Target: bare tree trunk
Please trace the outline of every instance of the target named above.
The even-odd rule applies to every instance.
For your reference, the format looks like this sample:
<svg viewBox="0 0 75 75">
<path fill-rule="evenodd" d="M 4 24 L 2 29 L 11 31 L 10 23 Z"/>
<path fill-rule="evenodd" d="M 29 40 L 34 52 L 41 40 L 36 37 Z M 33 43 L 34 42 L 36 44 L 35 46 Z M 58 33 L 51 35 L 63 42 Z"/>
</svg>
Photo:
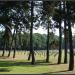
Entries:
<svg viewBox="0 0 75 75">
<path fill-rule="evenodd" d="M 28 60 L 30 60 L 31 54 L 31 53 L 30 51 L 28 58 Z"/>
<path fill-rule="evenodd" d="M 14 38 L 15 32 L 15 30 L 14 30 L 11 40 L 9 47 L 10 45 L 9 49 L 10 48 L 8 55 L 9 58 L 10 56 L 10 55 L 12 48 Z"/>
<path fill-rule="evenodd" d="M 4 56 L 6 47 L 6 43 L 4 39 L 3 43 L 4 41 L 4 47 L 3 51 L 2 56 Z"/>
<path fill-rule="evenodd" d="M 64 15 L 64 63 L 67 63 L 67 41 L 68 43 L 67 39 L 67 35 L 66 30 L 67 32 L 66 25 L 67 25 L 66 20 L 66 15 Z M 64 10 L 63 11 L 65 12 L 65 0 L 63 3 L 63 8 Z"/>
<path fill-rule="evenodd" d="M 69 65 L 69 69 L 71 72 L 74 68 L 74 55 L 73 46 L 72 42 L 73 44 L 72 39 L 72 33 L 71 28 L 71 24 L 69 24 L 69 42 L 70 52 L 70 56 Z"/>
<path fill-rule="evenodd" d="M 61 20 L 60 18 L 59 25 L 59 53 L 58 60 L 58 64 L 62 63 L 61 62 L 61 58 L 62 54 L 61 56 L 62 52 L 61 49 L 62 37 L 61 24 Z M 61 1 L 60 4 L 60 8 L 59 8 L 61 11 Z"/>
<path fill-rule="evenodd" d="M 46 58 L 46 62 L 49 62 L 49 24 L 48 22 L 47 34 L 47 51 Z"/>
<path fill-rule="evenodd" d="M 10 57 L 10 55 L 12 48 L 13 40 L 13 36 L 12 39 L 9 45 L 10 46 L 9 49 L 8 57 Z"/>
<path fill-rule="evenodd" d="M 32 63 L 32 65 L 35 64 L 35 60 L 33 47 L 33 6 L 34 8 L 33 4 L 33 0 L 31 3 L 31 21 L 30 34 L 30 50 L 32 57 L 31 65 Z"/>
<path fill-rule="evenodd" d="M 8 58 L 10 55 L 10 46 L 9 48 L 10 44 L 10 40 L 8 40 L 8 49 L 9 53 L 8 54 Z"/>
<path fill-rule="evenodd" d="M 13 58 L 15 58 L 16 48 L 16 34 L 15 37 L 15 45 L 14 49 Z"/>
<path fill-rule="evenodd" d="M 15 42 L 13 43 L 15 44 L 14 49 L 13 58 L 15 58 L 16 50 L 16 35 L 17 33 L 15 29 L 14 32 L 15 30 L 14 39 Z"/>
<path fill-rule="evenodd" d="M 70 52 L 69 65 L 69 71 L 72 71 L 74 68 L 74 53 L 73 48 L 72 35 L 71 24 L 70 19 L 70 15 L 71 13 L 69 9 L 70 7 L 69 3 L 67 6 L 67 14 L 68 24 L 69 36 L 69 44 Z"/>
<path fill-rule="evenodd" d="M 66 26 L 65 24 L 65 28 L 64 32 L 65 30 L 64 37 L 64 42 L 65 40 L 64 47 L 64 56 L 65 54 L 64 59 L 64 63 L 67 63 L 67 44 L 68 40 L 67 42 L 66 31 Z"/>
<path fill-rule="evenodd" d="M 21 36 L 21 26 L 20 24 L 19 35 L 19 48 L 21 51 L 22 48 L 22 46 L 21 39 L 22 41 Z"/>
</svg>

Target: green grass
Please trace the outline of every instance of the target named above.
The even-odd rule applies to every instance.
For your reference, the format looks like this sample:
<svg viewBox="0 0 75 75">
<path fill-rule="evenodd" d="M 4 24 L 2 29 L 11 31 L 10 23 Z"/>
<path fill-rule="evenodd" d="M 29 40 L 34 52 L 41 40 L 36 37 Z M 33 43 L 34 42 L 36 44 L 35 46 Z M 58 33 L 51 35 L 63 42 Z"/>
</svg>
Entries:
<svg viewBox="0 0 75 75">
<path fill-rule="evenodd" d="M 35 65 L 31 65 L 31 59 L 29 62 L 27 59 L 28 53 L 28 51 L 25 55 L 24 52 L 20 53 L 22 52 L 18 52 L 16 53 L 16 57 L 14 60 L 12 57 L 12 52 L 11 55 L 8 59 L 7 56 L 6 58 L 7 54 L 6 52 L 5 58 L 0 58 L 1 59 L 0 62 L 0 74 L 46 74 L 57 73 L 61 73 L 62 71 L 67 72 L 69 71 L 67 71 L 68 69 L 68 64 L 63 64 L 62 64 L 58 65 L 57 62 L 58 55 L 54 56 L 56 53 L 55 51 L 55 53 L 51 53 L 50 58 L 50 62 L 48 63 L 45 62 L 46 55 L 45 57 L 44 52 L 42 55 L 42 51 L 39 52 L 38 50 L 39 54 L 36 54 L 35 59 L 36 57 L 36 60 Z M 62 63 L 63 63 L 63 61 L 62 59 Z M 63 59 L 63 56 L 62 58 Z"/>
<path fill-rule="evenodd" d="M 39 60 L 36 64 L 35 62 L 35 65 L 31 65 L 31 63 L 26 61 L 0 61 L 0 74 L 19 74 L 17 73 L 22 74 L 38 74 L 47 73 L 51 72 L 49 73 L 60 71 L 65 70 L 68 68 L 65 69 L 63 66 L 63 64 L 59 65 L 50 63 L 46 63 L 42 61 L 40 62 Z M 61 69 L 59 68 L 62 67 Z M 67 67 L 67 65 L 65 66 Z M 1 69 L 2 69 L 2 70 L 1 71 Z M 4 70 L 3 71 L 3 69 L 4 69 Z"/>
</svg>

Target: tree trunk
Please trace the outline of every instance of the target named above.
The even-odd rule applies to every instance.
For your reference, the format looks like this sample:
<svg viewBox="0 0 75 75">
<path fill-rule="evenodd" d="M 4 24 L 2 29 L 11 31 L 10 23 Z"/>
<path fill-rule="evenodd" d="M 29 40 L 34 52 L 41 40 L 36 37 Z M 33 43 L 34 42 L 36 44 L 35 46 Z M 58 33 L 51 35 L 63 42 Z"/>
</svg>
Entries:
<svg viewBox="0 0 75 75">
<path fill-rule="evenodd" d="M 70 14 L 71 14 L 69 9 L 70 7 L 69 3 L 67 6 L 67 14 L 68 24 L 69 36 L 69 44 L 70 52 L 69 65 L 69 71 L 72 71 L 74 68 L 74 53 L 73 48 L 72 35 L 71 25 L 70 18 Z"/>
<path fill-rule="evenodd" d="M 15 43 L 14 49 L 13 58 L 15 58 L 16 50 L 16 40 L 17 30 L 13 30 L 15 31 L 14 38 L 14 42 L 15 40 L 14 45 Z"/>
<path fill-rule="evenodd" d="M 31 53 L 30 51 L 28 58 L 28 60 L 30 60 L 31 54 Z"/>
<path fill-rule="evenodd" d="M 3 51 L 2 56 L 4 56 L 6 47 L 6 43 L 4 39 L 4 47 Z"/>
<path fill-rule="evenodd" d="M 8 55 L 9 58 L 10 56 L 11 50 L 10 48 Z"/>
<path fill-rule="evenodd" d="M 70 71 L 74 69 L 74 54 L 72 41 L 72 33 L 71 28 L 71 24 L 69 24 L 69 42 L 70 52 L 70 56 L 69 65 L 69 69 Z"/>
<path fill-rule="evenodd" d="M 15 29 L 11 39 L 10 46 L 10 51 L 9 49 L 8 57 L 10 57 L 10 55 L 12 48 L 14 37 L 15 31 Z"/>
<path fill-rule="evenodd" d="M 62 55 L 61 47 L 61 43 L 62 39 L 61 34 L 61 28 L 60 26 L 59 33 L 59 53 L 58 60 L 58 64 L 61 64 L 61 55 L 62 57 L 61 53 Z"/>
<path fill-rule="evenodd" d="M 64 35 L 64 63 L 67 63 L 67 42 L 66 31 L 66 24 L 63 26 L 65 27 L 64 32 L 65 30 Z"/>
<path fill-rule="evenodd" d="M 30 50 L 32 57 L 31 65 L 32 63 L 32 65 L 35 64 L 35 60 L 33 47 L 33 6 L 34 8 L 33 4 L 33 0 L 31 3 L 31 20 L 30 33 Z"/>
<path fill-rule="evenodd" d="M 13 58 L 15 58 L 16 48 L 16 34 L 15 37 L 15 45 L 14 49 Z"/>
<path fill-rule="evenodd" d="M 66 21 L 66 15 L 64 15 L 64 63 L 67 63 L 67 37 L 66 34 L 67 36 L 66 29 L 66 24 L 67 26 Z M 63 8 L 64 10 L 63 11 L 65 12 L 65 0 L 63 3 Z"/>
<path fill-rule="evenodd" d="M 8 54 L 8 58 L 10 55 L 10 51 L 11 53 L 10 49 L 11 50 L 9 46 L 10 46 L 10 40 L 9 38 L 8 47 L 9 53 Z"/>
<path fill-rule="evenodd" d="M 49 24 L 48 22 L 47 34 L 47 51 L 46 58 L 46 62 L 49 62 Z"/>
<path fill-rule="evenodd" d="M 20 24 L 19 36 L 19 48 L 21 51 L 22 48 L 22 46 L 21 39 L 22 41 L 21 36 L 21 26 Z"/>
<path fill-rule="evenodd" d="M 61 18 L 59 21 L 59 53 L 58 60 L 58 64 L 62 63 L 61 62 L 61 56 L 62 52 L 61 49 L 62 37 L 61 24 Z M 61 11 L 61 1 L 60 4 L 60 8 L 59 8 Z"/>
</svg>

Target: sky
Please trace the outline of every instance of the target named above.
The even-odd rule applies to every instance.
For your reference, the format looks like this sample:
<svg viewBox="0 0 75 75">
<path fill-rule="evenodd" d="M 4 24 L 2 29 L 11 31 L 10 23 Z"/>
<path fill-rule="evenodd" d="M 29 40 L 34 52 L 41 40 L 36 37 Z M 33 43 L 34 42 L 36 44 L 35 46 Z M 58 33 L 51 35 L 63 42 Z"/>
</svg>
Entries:
<svg viewBox="0 0 75 75">
<path fill-rule="evenodd" d="M 38 33 L 43 34 L 47 34 L 47 30 L 42 28 L 42 27 L 38 28 L 37 30 L 33 29 L 33 33 Z M 59 35 L 59 31 L 60 30 L 56 29 L 55 34 L 56 35 L 58 36 Z"/>
<path fill-rule="evenodd" d="M 37 30 L 33 29 L 33 33 L 38 33 L 43 34 L 47 34 L 47 30 L 42 28 L 43 27 L 39 27 Z M 73 27 L 72 28 L 72 35 L 75 35 L 75 26 Z M 55 35 L 59 36 L 59 29 L 56 29 L 55 34 Z M 64 25 L 63 23 L 62 26 Z"/>
<path fill-rule="evenodd" d="M 38 33 L 43 34 L 47 34 L 47 30 L 42 28 L 43 27 L 39 27 L 37 30 L 33 29 L 33 33 Z M 57 36 L 58 34 L 59 36 L 59 30 L 57 28 L 55 32 Z"/>
</svg>

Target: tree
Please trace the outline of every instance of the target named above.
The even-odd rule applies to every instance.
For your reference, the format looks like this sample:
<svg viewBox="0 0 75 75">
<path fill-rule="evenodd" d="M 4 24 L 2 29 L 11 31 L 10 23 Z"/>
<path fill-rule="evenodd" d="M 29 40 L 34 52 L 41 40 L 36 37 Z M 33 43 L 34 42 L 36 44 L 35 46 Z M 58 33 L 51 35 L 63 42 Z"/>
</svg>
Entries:
<svg viewBox="0 0 75 75">
<path fill-rule="evenodd" d="M 53 16 L 54 10 L 55 2 L 51 1 L 43 1 L 43 16 L 46 16 L 42 18 L 45 18 L 41 20 L 45 20 L 44 23 L 46 22 L 48 24 L 44 26 L 47 28 L 47 51 L 46 56 L 47 54 L 46 58 L 46 62 L 49 62 L 49 33 L 50 31 L 48 30 L 52 29 L 51 26 L 51 19 L 49 19 Z"/>
<path fill-rule="evenodd" d="M 69 36 L 69 42 L 70 54 L 69 66 L 69 70 L 72 71 L 74 68 L 74 54 L 72 41 L 72 34 L 71 27 L 71 23 L 70 18 L 71 20 L 71 14 L 70 5 L 71 5 L 67 0 L 66 6 L 67 4 L 67 20 L 68 24 Z"/>
<path fill-rule="evenodd" d="M 47 34 L 47 53 L 46 62 L 49 62 L 49 30 L 50 26 L 49 28 L 50 24 L 49 26 L 50 23 L 48 22 Z"/>
<path fill-rule="evenodd" d="M 32 62 L 31 63 L 32 65 L 35 64 L 35 60 L 33 47 L 33 12 L 34 4 L 32 0 L 31 2 L 31 20 L 30 33 L 30 52 L 32 53 L 30 53 L 32 56 Z"/>
<path fill-rule="evenodd" d="M 62 52 L 61 48 L 62 40 L 62 25 L 61 27 L 62 19 L 62 10 L 60 9 L 62 9 L 61 5 L 61 1 L 58 1 L 58 3 L 56 5 L 55 13 L 54 14 L 52 18 L 53 18 L 53 19 L 56 23 L 55 27 L 58 28 L 59 28 L 59 51 L 58 60 L 58 64 L 62 63 L 61 62 L 61 58 L 62 54 L 61 56 Z"/>
<path fill-rule="evenodd" d="M 65 54 L 64 59 L 64 63 L 67 63 L 67 49 L 68 39 L 67 41 L 68 38 L 67 33 L 68 35 L 67 31 L 67 27 L 66 18 L 66 13 L 65 11 L 66 7 L 65 6 L 66 4 L 64 0 L 63 5 L 63 12 L 65 13 L 64 18 L 64 56 Z"/>
<path fill-rule="evenodd" d="M 60 17 L 59 24 L 59 53 L 58 60 L 58 64 L 62 63 L 61 62 L 61 55 L 62 53 L 61 48 L 62 38 L 61 25 L 61 19 Z M 60 3 L 59 10 L 61 10 L 61 1 Z"/>
</svg>

